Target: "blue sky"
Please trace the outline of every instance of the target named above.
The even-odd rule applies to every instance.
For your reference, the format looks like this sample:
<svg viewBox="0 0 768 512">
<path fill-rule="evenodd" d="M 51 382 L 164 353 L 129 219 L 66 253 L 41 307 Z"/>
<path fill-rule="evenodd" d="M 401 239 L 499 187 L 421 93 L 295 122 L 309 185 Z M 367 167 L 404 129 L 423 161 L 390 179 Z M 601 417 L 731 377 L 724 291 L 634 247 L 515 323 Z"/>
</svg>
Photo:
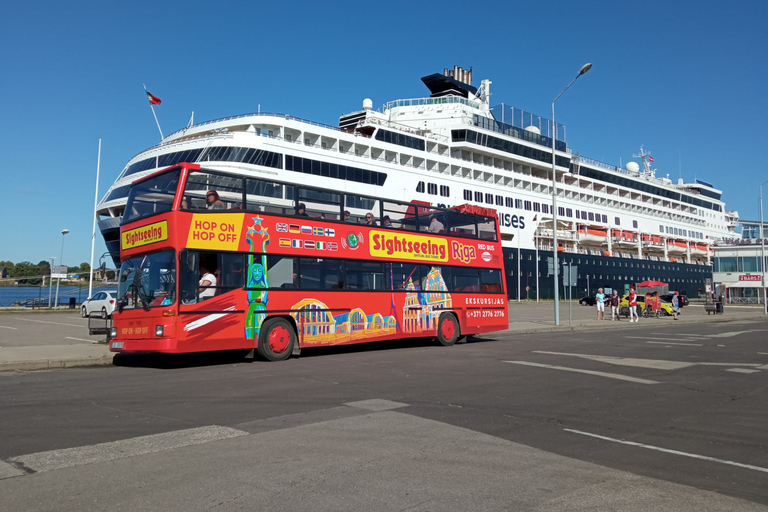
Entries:
<svg viewBox="0 0 768 512">
<path fill-rule="evenodd" d="M 98 139 L 103 138 L 99 200 L 131 157 L 160 140 L 142 85 L 163 100 L 156 112 L 165 135 L 185 126 L 194 110 L 196 122 L 255 111 L 280 112 L 334 126 L 342 113 L 360 110 L 363 98 L 372 98 L 376 109 L 389 100 L 429 96 L 419 78 L 455 65 L 473 69 L 473 86 L 485 78 L 492 80 L 492 105 L 502 102 L 550 118 L 551 102 L 587 61 L 595 65 L 557 102 L 556 119 L 567 126 L 568 146 L 582 155 L 612 164 L 627 163 L 642 145 L 653 154 L 660 177 L 706 180 L 721 190 L 728 209 L 738 210 L 742 219 L 758 219 L 759 184 L 768 178 L 766 170 L 768 47 L 768 4 L 756 1 L 614 1 L 358 2 L 169 1 L 163 2 L 34 1 L 5 3 L 0 21 L 0 54 L 3 64 L 0 152 L 3 200 L 0 204 L 0 260 L 40 262 L 61 253 L 62 229 L 70 229 L 64 244 L 64 262 L 71 266 L 90 260 Z M 96 261 L 106 250 L 97 231 Z"/>
</svg>

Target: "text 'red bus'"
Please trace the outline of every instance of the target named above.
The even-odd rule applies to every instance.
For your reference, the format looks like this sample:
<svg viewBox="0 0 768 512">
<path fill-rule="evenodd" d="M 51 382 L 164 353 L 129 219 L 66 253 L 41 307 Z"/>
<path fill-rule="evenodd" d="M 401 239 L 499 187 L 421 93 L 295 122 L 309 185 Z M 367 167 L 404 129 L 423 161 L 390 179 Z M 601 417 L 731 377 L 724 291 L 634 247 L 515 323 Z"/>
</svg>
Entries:
<svg viewBox="0 0 768 512">
<path fill-rule="evenodd" d="M 448 209 L 294 185 L 277 181 L 204 169 L 194 164 L 181 164 L 133 182 L 121 227 L 121 265 L 118 288 L 118 311 L 114 316 L 111 352 L 193 352 L 252 348 L 267 360 L 283 360 L 303 348 L 415 337 L 435 337 L 442 345 L 452 345 L 462 336 L 507 329 L 508 318 L 501 243 L 495 211 L 470 205 Z"/>
</svg>

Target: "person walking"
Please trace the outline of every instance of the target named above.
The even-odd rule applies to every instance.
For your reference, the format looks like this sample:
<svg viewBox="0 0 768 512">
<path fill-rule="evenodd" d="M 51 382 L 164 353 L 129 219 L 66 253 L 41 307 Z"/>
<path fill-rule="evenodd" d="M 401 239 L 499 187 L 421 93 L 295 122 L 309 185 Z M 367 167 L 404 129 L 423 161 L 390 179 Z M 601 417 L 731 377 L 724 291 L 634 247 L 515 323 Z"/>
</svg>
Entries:
<svg viewBox="0 0 768 512">
<path fill-rule="evenodd" d="M 677 317 L 679 313 L 679 292 L 676 291 L 672 298 L 673 319 L 675 320 L 679 319 Z"/>
<path fill-rule="evenodd" d="M 610 296 L 610 300 L 612 315 L 612 320 L 618 321 L 620 320 L 619 315 L 619 309 L 620 299 L 618 295 L 618 290 L 614 289 L 611 298 Z"/>
<path fill-rule="evenodd" d="M 602 288 L 599 288 L 597 293 L 595 297 L 597 310 L 597 320 L 605 320 L 604 316 L 605 302 L 605 296 Z"/>
<path fill-rule="evenodd" d="M 637 312 L 637 296 L 634 288 L 630 288 L 628 300 L 630 315 L 630 322 L 638 322 L 639 318 Z"/>
</svg>

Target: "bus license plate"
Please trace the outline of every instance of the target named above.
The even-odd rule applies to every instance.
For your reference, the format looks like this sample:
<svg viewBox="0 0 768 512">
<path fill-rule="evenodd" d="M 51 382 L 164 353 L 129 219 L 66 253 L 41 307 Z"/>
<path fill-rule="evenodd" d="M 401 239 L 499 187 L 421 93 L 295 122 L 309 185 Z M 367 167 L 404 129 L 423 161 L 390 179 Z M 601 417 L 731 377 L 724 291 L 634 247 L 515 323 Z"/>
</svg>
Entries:
<svg viewBox="0 0 768 512">
<path fill-rule="evenodd" d="M 122 343 L 124 342 L 112 342 L 111 344 L 111 348 L 116 349 L 122 349 L 124 344 Z"/>
</svg>

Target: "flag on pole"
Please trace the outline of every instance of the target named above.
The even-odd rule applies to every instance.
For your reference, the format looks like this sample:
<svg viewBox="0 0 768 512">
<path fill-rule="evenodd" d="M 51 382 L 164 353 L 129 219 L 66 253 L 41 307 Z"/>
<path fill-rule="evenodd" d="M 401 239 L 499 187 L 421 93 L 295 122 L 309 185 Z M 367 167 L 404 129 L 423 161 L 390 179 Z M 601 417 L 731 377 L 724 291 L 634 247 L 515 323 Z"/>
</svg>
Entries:
<svg viewBox="0 0 768 512">
<path fill-rule="evenodd" d="M 149 101 L 151 105 L 157 105 L 161 104 L 161 100 L 157 97 L 150 93 L 151 92 L 146 91 L 147 96 Z"/>
<path fill-rule="evenodd" d="M 649 161 L 651 162 L 655 161 L 654 160 L 652 156 L 649 156 Z"/>
</svg>

